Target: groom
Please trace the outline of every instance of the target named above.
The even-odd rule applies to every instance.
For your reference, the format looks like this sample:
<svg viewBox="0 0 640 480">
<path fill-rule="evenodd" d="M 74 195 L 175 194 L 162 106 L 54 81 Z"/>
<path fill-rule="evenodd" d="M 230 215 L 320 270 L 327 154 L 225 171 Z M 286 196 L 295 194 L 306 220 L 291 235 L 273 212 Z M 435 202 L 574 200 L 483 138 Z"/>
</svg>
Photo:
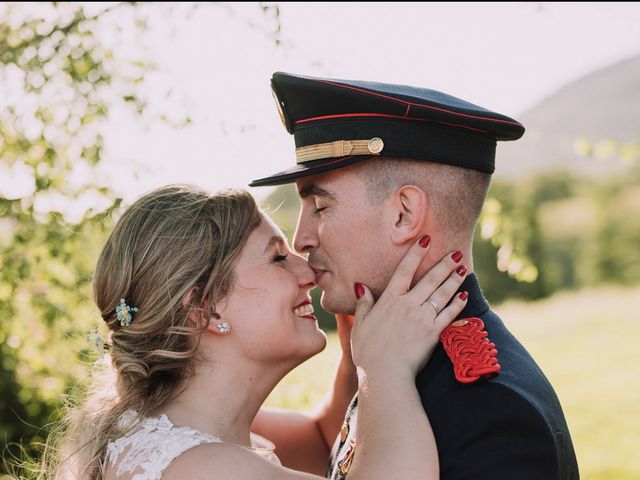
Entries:
<svg viewBox="0 0 640 480">
<path fill-rule="evenodd" d="M 307 253 L 319 287 L 323 289 L 322 306 L 332 313 L 353 314 L 356 303 L 354 283 L 364 283 L 378 297 L 409 246 L 424 233 L 431 236 L 430 252 L 416 275 L 421 276 L 447 252 L 458 249 L 469 272 L 460 290 L 469 292 L 469 301 L 459 317 L 479 326 L 482 333 L 466 339 L 470 347 L 486 355 L 467 356 L 439 346 L 415 381 L 437 441 L 442 479 L 505 479 L 560 480 L 580 478 L 573 446 L 558 397 L 536 363 L 490 308 L 473 273 L 472 242 L 474 229 L 488 190 L 498 140 L 517 140 L 525 131 L 515 120 L 434 90 L 367 82 L 323 79 L 276 73 L 271 82 L 283 124 L 295 138 L 297 165 L 285 171 L 253 182 L 252 186 L 275 185 L 295 182 L 302 206 L 294 241 L 296 251 Z M 356 452 L 357 397 L 349 408 L 344 427 L 331 452 L 329 475 L 333 480 L 344 479 Z M 491 362 L 491 344 L 481 344 L 485 333 L 497 352 Z M 445 306 L 432 301 L 432 307 L 438 311 Z"/>
</svg>

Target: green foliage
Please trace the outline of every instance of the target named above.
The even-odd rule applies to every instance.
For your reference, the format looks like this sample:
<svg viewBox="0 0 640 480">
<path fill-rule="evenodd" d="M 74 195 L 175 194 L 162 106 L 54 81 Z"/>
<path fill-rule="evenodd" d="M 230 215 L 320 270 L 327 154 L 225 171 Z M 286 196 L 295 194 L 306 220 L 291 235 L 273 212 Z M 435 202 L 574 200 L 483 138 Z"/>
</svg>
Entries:
<svg viewBox="0 0 640 480">
<path fill-rule="evenodd" d="M 43 441 L 45 435 L 38 428 L 53 420 L 62 395 L 87 377 L 87 365 L 95 356 L 84 340 L 85 333 L 99 320 L 91 302 L 90 280 L 99 249 L 110 227 L 112 214 L 122 202 L 102 180 L 96 169 L 102 159 L 103 139 L 101 132 L 110 109 L 120 97 L 138 113 L 144 109 L 137 93 L 138 82 L 149 66 L 137 61 L 120 59 L 117 52 L 107 47 L 97 33 L 108 26 L 108 17 L 116 10 L 121 14 L 135 15 L 135 5 L 113 4 L 89 16 L 83 6 L 75 4 L 42 4 L 36 5 L 4 4 L 0 19 L 0 81 L 8 94 L 1 99 L 0 120 L 0 252 L 2 267 L 0 274 L 0 392 L 0 435 L 5 458 L 5 445 Z"/>
<path fill-rule="evenodd" d="M 161 121 L 175 128 L 190 124 L 190 118 L 161 113 L 148 114 L 163 108 L 146 109 L 152 103 L 161 103 L 161 98 L 147 98 L 145 75 L 154 68 L 150 51 L 144 49 L 144 36 L 150 15 L 163 16 L 163 26 L 178 17 L 187 17 L 198 9 L 220 4 L 171 4 L 146 6 L 138 2 L 86 3 L 5 3 L 0 6 L 0 229 L 0 394 L 0 444 L 3 459 L 21 455 L 19 444 L 28 450 L 47 437 L 46 424 L 59 418 L 62 397 L 84 387 L 96 352 L 85 340 L 86 333 L 103 324 L 91 300 L 91 276 L 100 248 L 112 226 L 113 218 L 121 203 L 103 169 L 105 144 L 103 133 L 111 112 L 130 112 L 139 121 Z M 280 12 L 278 6 L 262 4 L 260 8 L 266 20 L 266 36 L 278 45 L 280 41 Z M 233 13 L 231 7 L 220 9 L 225 14 Z M 168 84 L 166 97 L 170 97 L 172 89 Z"/>
<path fill-rule="evenodd" d="M 487 206 L 483 212 L 474 243 L 474 263 L 486 294 L 493 302 L 510 298 L 539 299 L 561 289 L 573 289 L 610 283 L 632 285 L 640 282 L 640 256 L 636 247 L 640 242 L 640 166 L 629 167 L 623 175 L 591 180 L 573 176 L 563 171 L 510 183 L 496 181 L 492 186 Z M 523 265 L 532 267 L 538 274 L 530 278 L 522 278 Z M 517 254 L 500 256 L 503 249 Z"/>
</svg>

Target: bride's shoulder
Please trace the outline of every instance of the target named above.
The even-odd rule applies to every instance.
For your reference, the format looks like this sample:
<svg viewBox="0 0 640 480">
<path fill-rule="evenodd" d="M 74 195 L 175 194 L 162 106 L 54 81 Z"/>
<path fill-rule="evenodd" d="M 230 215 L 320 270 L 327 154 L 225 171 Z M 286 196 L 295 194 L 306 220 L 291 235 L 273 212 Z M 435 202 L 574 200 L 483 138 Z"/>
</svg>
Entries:
<svg viewBox="0 0 640 480">
<path fill-rule="evenodd" d="M 216 443 L 214 444 L 204 444 L 191 448 L 175 459 L 164 472 L 163 480 L 181 480 L 186 477 L 192 479 L 231 478 L 239 480 L 261 478 L 279 478 L 268 476 L 269 472 L 275 469 L 275 465 L 265 460 L 251 452 L 239 446 L 226 443 Z"/>
<path fill-rule="evenodd" d="M 195 480 L 209 480 L 213 478 L 232 478 L 236 480 L 254 480 L 258 478 L 266 480 L 322 480 L 322 477 L 295 471 L 283 467 L 245 448 L 230 443 L 217 443 L 213 444 L 204 444 L 190 449 L 174 460 L 164 472 L 162 480 L 181 480 L 186 477 Z"/>
</svg>

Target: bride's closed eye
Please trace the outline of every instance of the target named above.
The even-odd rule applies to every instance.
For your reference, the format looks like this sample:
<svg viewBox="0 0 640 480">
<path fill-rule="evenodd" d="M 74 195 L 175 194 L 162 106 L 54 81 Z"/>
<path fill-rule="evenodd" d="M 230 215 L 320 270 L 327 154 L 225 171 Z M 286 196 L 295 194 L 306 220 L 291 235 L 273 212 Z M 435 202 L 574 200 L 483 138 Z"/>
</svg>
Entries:
<svg viewBox="0 0 640 480">
<path fill-rule="evenodd" d="M 279 254 L 272 260 L 275 262 L 281 262 L 286 260 L 288 256 L 288 254 L 283 255 Z"/>
</svg>

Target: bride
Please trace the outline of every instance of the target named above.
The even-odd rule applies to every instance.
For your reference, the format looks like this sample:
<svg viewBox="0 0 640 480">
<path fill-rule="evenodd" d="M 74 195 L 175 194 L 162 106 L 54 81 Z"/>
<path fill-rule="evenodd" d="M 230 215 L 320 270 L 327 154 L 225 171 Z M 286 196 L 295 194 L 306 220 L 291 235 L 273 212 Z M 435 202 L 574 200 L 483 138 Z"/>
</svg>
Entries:
<svg viewBox="0 0 640 480">
<path fill-rule="evenodd" d="M 413 380 L 438 342 L 439 334 L 465 306 L 464 295 L 456 296 L 436 318 L 434 309 L 421 304 L 434 294 L 451 300 L 462 281 L 448 255 L 414 286 L 413 275 L 428 248 L 428 236 L 411 246 L 382 296 L 376 302 L 365 285 L 354 284 L 354 297 L 358 298 L 354 328 L 349 317 L 337 318 L 343 352 L 332 391 L 315 415 L 261 410 L 263 401 L 286 373 L 324 348 L 327 340 L 313 315 L 309 292 L 315 285 L 315 275 L 304 259 L 290 251 L 285 238 L 245 191 L 228 191 L 212 195 L 194 187 L 177 185 L 157 189 L 140 198 L 124 212 L 107 241 L 98 260 L 93 283 L 95 301 L 110 331 L 110 348 L 103 368 L 95 371 L 93 383 L 84 401 L 66 414 L 61 436 L 50 440 L 42 465 L 41 478 L 107 480 L 188 479 L 320 479 L 325 471 L 331 443 L 340 430 L 348 403 L 357 391 L 359 395 L 358 439 L 348 474 L 348 479 L 439 478 L 436 445 Z"/>
</svg>

